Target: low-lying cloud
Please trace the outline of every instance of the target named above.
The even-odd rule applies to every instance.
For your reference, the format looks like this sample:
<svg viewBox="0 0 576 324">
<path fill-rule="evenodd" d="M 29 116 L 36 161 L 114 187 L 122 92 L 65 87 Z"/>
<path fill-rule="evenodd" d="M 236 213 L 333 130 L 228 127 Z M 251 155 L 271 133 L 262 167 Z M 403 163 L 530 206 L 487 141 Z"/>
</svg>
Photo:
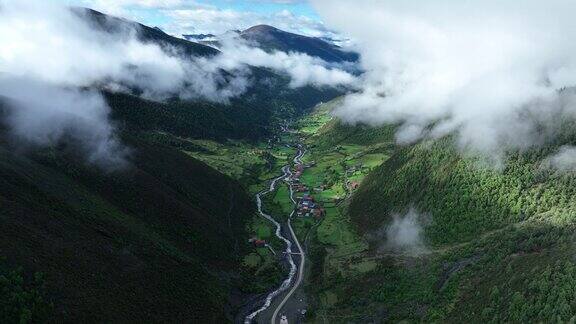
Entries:
<svg viewBox="0 0 576 324">
<path fill-rule="evenodd" d="M 312 0 L 327 24 L 354 38 L 362 57 L 363 68 L 367 71 L 362 81 L 362 91 L 349 96 L 336 114 L 349 122 L 360 122 L 375 125 L 386 123 L 400 124 L 402 133 L 398 136 L 402 142 L 409 143 L 424 137 L 436 138 L 455 133 L 461 148 L 500 157 L 508 150 L 526 149 L 546 142 L 554 132 L 553 117 L 566 116 L 574 117 L 573 93 L 566 93 L 560 99 L 558 89 L 576 84 L 576 21 L 573 16 L 576 9 L 576 2 L 569 0 L 529 0 L 518 3 L 513 1 L 479 0 L 466 1 L 454 0 L 429 1 L 425 0 L 361 0 L 357 1 L 335 0 Z"/>
<path fill-rule="evenodd" d="M 47 146 L 56 146 L 63 137 L 72 135 L 74 142 L 80 142 L 88 162 L 110 169 L 118 169 L 126 166 L 126 156 L 130 153 L 116 138 L 114 129 L 108 120 L 108 108 L 101 95 L 93 91 L 61 88 L 37 81 L 10 77 L 0 76 L 0 96 L 9 97 L 11 107 L 6 114 L 5 122 L 12 134 L 25 144 Z"/>
<path fill-rule="evenodd" d="M 268 68 L 291 77 L 291 85 L 297 87 L 306 85 L 331 86 L 351 83 L 351 76 L 345 72 L 326 67 L 324 62 L 303 55 L 279 53 L 270 54 L 241 45 L 229 45 L 229 51 L 212 57 L 186 56 L 175 48 L 142 41 L 138 38 L 139 25 L 127 23 L 115 31 L 105 31 L 94 27 L 80 12 L 48 1 L 34 0 L 0 0 L 0 71 L 2 78 L 0 85 L 0 94 L 21 102 L 9 120 L 14 134 L 36 144 L 52 145 L 67 135 L 84 143 L 90 160 L 108 164 L 117 162 L 121 150 L 114 136 L 114 129 L 108 118 L 109 109 L 101 95 L 95 91 L 85 91 L 76 89 L 92 89 L 131 92 L 135 90 L 148 99 L 161 100 L 176 97 L 186 100 L 208 100 L 225 104 L 232 98 L 242 95 L 251 85 L 250 65 Z M 42 127 L 33 129 L 41 123 Z"/>
<path fill-rule="evenodd" d="M 554 169 L 559 171 L 570 172 L 576 171 L 576 147 L 572 146 L 562 146 L 557 152 L 550 156 L 542 162 L 541 166 L 545 169 Z"/>
<path fill-rule="evenodd" d="M 323 60 L 304 54 L 292 52 L 288 53 L 279 51 L 267 52 L 259 48 L 255 47 L 236 37 L 225 37 L 222 41 L 222 46 L 220 47 L 222 54 L 216 58 L 217 65 L 227 70 L 236 70 L 246 65 L 270 69 L 278 73 L 287 75 L 290 79 L 290 87 L 295 88 L 310 85 L 320 87 L 338 87 L 342 86 L 353 87 L 357 80 L 355 76 L 345 70 L 345 66 L 331 66 Z"/>
<path fill-rule="evenodd" d="M 391 222 L 375 235 L 376 240 L 380 241 L 380 251 L 382 252 L 405 253 L 413 255 L 419 255 L 428 251 L 425 243 L 424 234 L 424 227 L 431 220 L 428 215 L 417 212 L 413 207 L 405 214 L 393 214 Z M 385 240 L 382 244 L 381 240 Z"/>
</svg>

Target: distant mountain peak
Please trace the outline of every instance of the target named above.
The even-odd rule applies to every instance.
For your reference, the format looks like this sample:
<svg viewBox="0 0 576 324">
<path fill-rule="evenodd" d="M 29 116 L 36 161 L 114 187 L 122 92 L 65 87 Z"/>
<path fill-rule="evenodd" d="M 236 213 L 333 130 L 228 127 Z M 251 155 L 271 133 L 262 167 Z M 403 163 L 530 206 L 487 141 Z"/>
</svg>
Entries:
<svg viewBox="0 0 576 324">
<path fill-rule="evenodd" d="M 277 28 L 269 25 L 261 24 L 249 28 L 243 31 L 242 33 L 262 32 L 280 31 L 282 31 Z"/>
<path fill-rule="evenodd" d="M 268 51 L 272 51 L 276 50 L 286 52 L 297 52 L 320 58 L 328 62 L 354 62 L 358 61 L 358 54 L 344 51 L 340 47 L 335 45 L 320 38 L 305 36 L 284 31 L 269 25 L 261 24 L 249 28 L 241 32 L 240 36 L 252 43 L 256 43 L 261 48 Z"/>
</svg>

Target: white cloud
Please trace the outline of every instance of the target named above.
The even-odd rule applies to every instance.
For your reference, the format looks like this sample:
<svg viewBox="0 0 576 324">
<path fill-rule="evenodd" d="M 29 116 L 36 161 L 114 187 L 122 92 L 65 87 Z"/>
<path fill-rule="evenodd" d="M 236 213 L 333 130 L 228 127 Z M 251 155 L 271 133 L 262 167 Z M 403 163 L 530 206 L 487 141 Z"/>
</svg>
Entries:
<svg viewBox="0 0 576 324">
<path fill-rule="evenodd" d="M 110 169 L 123 168 L 126 164 L 126 158 L 129 152 L 116 138 L 114 128 L 108 120 L 109 108 L 99 93 L 93 91 L 62 88 L 34 80 L 19 78 L 3 75 L 0 79 L 0 96 L 10 98 L 11 102 L 6 119 L 2 122 L 7 124 L 12 135 L 22 144 L 49 146 L 57 145 L 63 137 L 71 136 L 73 140 L 80 143 L 81 148 L 85 153 L 88 162 Z"/>
<path fill-rule="evenodd" d="M 250 1 L 257 2 L 268 3 L 287 4 L 305 3 L 308 1 L 306 0 L 252 0 Z"/>
<path fill-rule="evenodd" d="M 572 146 L 562 146 L 556 153 L 549 157 L 542 163 L 542 167 L 547 168 L 552 168 L 561 171 L 568 172 L 572 172 L 576 171 L 576 147 Z"/>
<path fill-rule="evenodd" d="M 172 18 L 172 22 L 162 27 L 170 33 L 176 35 L 195 33 L 203 33 L 222 34 L 232 30 L 243 30 L 256 25 L 264 24 L 271 25 L 286 31 L 302 34 L 314 37 L 336 37 L 335 33 L 327 28 L 323 23 L 305 16 L 297 15 L 288 10 L 284 10 L 269 14 L 263 14 L 247 11 L 239 11 L 228 9 L 221 9 L 209 6 L 199 6 L 167 10 L 162 11 L 169 17 Z"/>
<path fill-rule="evenodd" d="M 389 123 L 403 123 L 405 131 L 399 138 L 410 143 L 410 136 L 428 135 L 435 138 L 456 131 L 461 147 L 485 153 L 500 155 L 508 149 L 522 149 L 543 143 L 553 131 L 554 117 L 558 114 L 573 115 L 575 108 L 568 92 L 559 98 L 556 89 L 576 84 L 576 46 L 573 41 L 576 35 L 576 22 L 572 14 L 576 9 L 576 2 L 569 0 L 530 0 L 519 3 L 511 1 L 483 0 L 462 1 L 458 0 L 353 1 L 337 0 L 313 0 L 314 5 L 329 25 L 354 38 L 362 55 L 362 64 L 367 72 L 364 78 L 362 92 L 348 97 L 338 114 L 349 121 L 374 124 Z M 436 126 L 430 133 L 417 131 L 434 122 Z M 542 125 L 547 127 L 545 131 L 541 130 Z"/>
<path fill-rule="evenodd" d="M 0 94 L 19 101 L 23 106 L 15 109 L 9 120 L 14 134 L 30 142 L 41 145 L 52 145 L 65 137 L 71 137 L 82 143 L 88 152 L 89 159 L 103 164 L 107 161 L 118 161 L 118 153 L 122 152 L 114 138 L 113 128 L 107 119 L 108 109 L 100 95 L 96 92 L 73 90 L 80 88 L 108 88 L 116 91 L 141 90 L 145 97 L 159 100 L 176 96 L 186 99 L 200 99 L 223 102 L 242 94 L 249 87 L 250 71 L 249 65 L 265 67 L 290 76 L 294 87 L 310 84 L 320 86 L 349 84 L 352 80 L 350 75 L 342 71 L 324 66 L 326 62 L 303 55 L 279 53 L 270 54 L 238 44 L 227 47 L 228 51 L 212 58 L 187 57 L 172 48 L 163 48 L 156 44 L 138 41 L 136 27 L 131 25 L 116 33 L 104 32 L 87 23 L 87 18 L 74 13 L 67 8 L 37 0 L 26 1 L 10 0 L 4 1 L 0 15 L 0 71 L 4 74 L 0 84 Z"/>
<path fill-rule="evenodd" d="M 383 252 L 406 253 L 416 256 L 428 252 L 428 248 L 426 246 L 424 232 L 425 226 L 431 222 L 431 218 L 429 215 L 420 213 L 411 207 L 406 214 L 393 214 L 391 221 L 374 233 L 369 237 L 379 243 L 380 243 L 379 250 Z"/>
<path fill-rule="evenodd" d="M 310 85 L 321 87 L 325 86 L 336 87 L 343 86 L 352 87 L 357 80 L 353 75 L 341 69 L 327 66 L 329 65 L 320 59 L 305 55 L 307 54 L 278 52 L 268 53 L 260 49 L 245 45 L 242 40 L 231 38 L 223 40 L 222 54 L 215 59 L 217 65 L 228 70 L 235 70 L 239 68 L 243 65 L 268 68 L 280 73 L 288 75 L 291 79 L 290 86 L 294 88 Z"/>
<path fill-rule="evenodd" d="M 3 74 L 0 84 L 0 94 L 16 101 L 19 105 L 12 107 L 9 122 L 14 135 L 30 143 L 41 145 L 53 145 L 63 138 L 70 138 L 83 144 L 89 160 L 107 166 L 121 160 L 123 152 L 114 136 L 113 128 L 108 119 L 108 109 L 102 97 L 96 92 L 73 90 L 79 88 L 106 87 L 112 89 L 139 88 L 145 97 L 160 98 L 178 95 L 184 98 L 203 98 L 221 102 L 244 92 L 248 84 L 240 70 L 230 82 L 224 82 L 219 67 L 212 63 L 198 59 L 184 58 L 164 50 L 157 45 L 140 43 L 135 36 L 136 30 L 130 28 L 114 35 L 95 29 L 67 8 L 37 0 L 22 2 L 14 0 L 4 1 L 0 15 L 0 38 L 2 42 L 0 49 L 0 70 Z"/>
<path fill-rule="evenodd" d="M 145 92 L 145 96 L 159 98 L 177 95 L 187 98 L 200 97 L 215 101 L 224 101 L 243 92 L 246 86 L 227 87 L 223 82 L 219 67 L 199 59 L 184 57 L 174 50 L 164 49 L 155 44 L 141 42 L 136 38 L 137 29 L 132 28 L 116 33 L 109 33 L 97 30 L 87 23 L 85 18 L 81 18 L 65 8 L 34 1 L 25 4 L 13 1 L 1 12 L 0 35 L 4 45 L 0 49 L 0 70 L 15 75 L 32 77 L 41 81 L 64 86 L 85 87 L 102 84 L 109 86 L 120 85 L 139 88 Z"/>
</svg>

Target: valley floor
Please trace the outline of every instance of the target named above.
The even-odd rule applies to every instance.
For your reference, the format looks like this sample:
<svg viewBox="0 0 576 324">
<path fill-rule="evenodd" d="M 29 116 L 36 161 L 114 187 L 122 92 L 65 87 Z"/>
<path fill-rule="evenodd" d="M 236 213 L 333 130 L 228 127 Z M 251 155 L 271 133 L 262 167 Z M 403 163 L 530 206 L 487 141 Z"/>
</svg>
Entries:
<svg viewBox="0 0 576 324">
<path fill-rule="evenodd" d="M 300 183 L 324 210 L 323 217 L 297 216 L 292 222 L 296 235 L 303 244 L 307 257 L 303 287 L 297 294 L 306 302 L 304 321 L 311 323 L 349 323 L 413 321 L 438 322 L 520 322 L 536 319 L 542 321 L 570 321 L 576 313 L 576 306 L 572 297 L 576 294 L 575 235 L 576 224 L 572 221 L 576 204 L 574 176 L 541 172 L 539 156 L 512 156 L 504 170 L 486 169 L 478 160 L 460 156 L 446 140 L 401 147 L 394 146 L 394 129 L 343 125 L 329 116 L 334 102 L 317 107 L 315 111 L 292 124 L 293 133 L 280 132 L 269 143 L 220 145 L 199 142 L 206 150 L 189 153 L 241 181 L 253 193 L 261 191 L 282 166 L 288 164 L 296 149 L 287 144 L 304 143 L 309 151 L 302 161 L 308 166 L 300 176 Z M 262 298 L 285 278 L 287 270 L 269 248 L 255 247 L 244 257 L 243 274 L 253 280 L 245 284 L 244 290 Z M 417 250 L 392 250 L 386 244 L 386 232 L 394 214 L 405 215 L 409 208 L 429 214 L 422 231 L 423 246 Z M 267 211 L 282 223 L 293 210 L 287 184 L 283 184 L 263 200 Z M 272 226 L 256 214 L 248 229 L 252 238 L 264 240 L 276 251 L 283 250 L 283 243 L 274 238 Z"/>
</svg>

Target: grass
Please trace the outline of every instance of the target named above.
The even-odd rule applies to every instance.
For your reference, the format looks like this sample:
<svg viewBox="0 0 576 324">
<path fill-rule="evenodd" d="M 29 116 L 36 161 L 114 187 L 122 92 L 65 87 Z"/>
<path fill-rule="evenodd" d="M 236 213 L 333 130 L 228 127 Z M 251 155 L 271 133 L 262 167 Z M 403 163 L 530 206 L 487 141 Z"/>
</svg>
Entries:
<svg viewBox="0 0 576 324">
<path fill-rule="evenodd" d="M 275 162 L 270 155 L 267 155 L 265 146 L 261 144 L 257 146 L 239 141 L 229 141 L 222 143 L 209 140 L 187 140 L 198 148 L 194 151 L 186 151 L 186 153 L 202 161 L 221 172 L 230 176 L 238 180 L 250 183 L 257 177 L 255 175 L 261 173 L 266 167 Z"/>
<path fill-rule="evenodd" d="M 280 183 L 277 190 L 274 195 L 274 203 L 278 204 L 281 208 L 282 215 L 290 215 L 294 209 L 294 205 L 290 198 L 290 192 L 287 183 Z"/>
</svg>

